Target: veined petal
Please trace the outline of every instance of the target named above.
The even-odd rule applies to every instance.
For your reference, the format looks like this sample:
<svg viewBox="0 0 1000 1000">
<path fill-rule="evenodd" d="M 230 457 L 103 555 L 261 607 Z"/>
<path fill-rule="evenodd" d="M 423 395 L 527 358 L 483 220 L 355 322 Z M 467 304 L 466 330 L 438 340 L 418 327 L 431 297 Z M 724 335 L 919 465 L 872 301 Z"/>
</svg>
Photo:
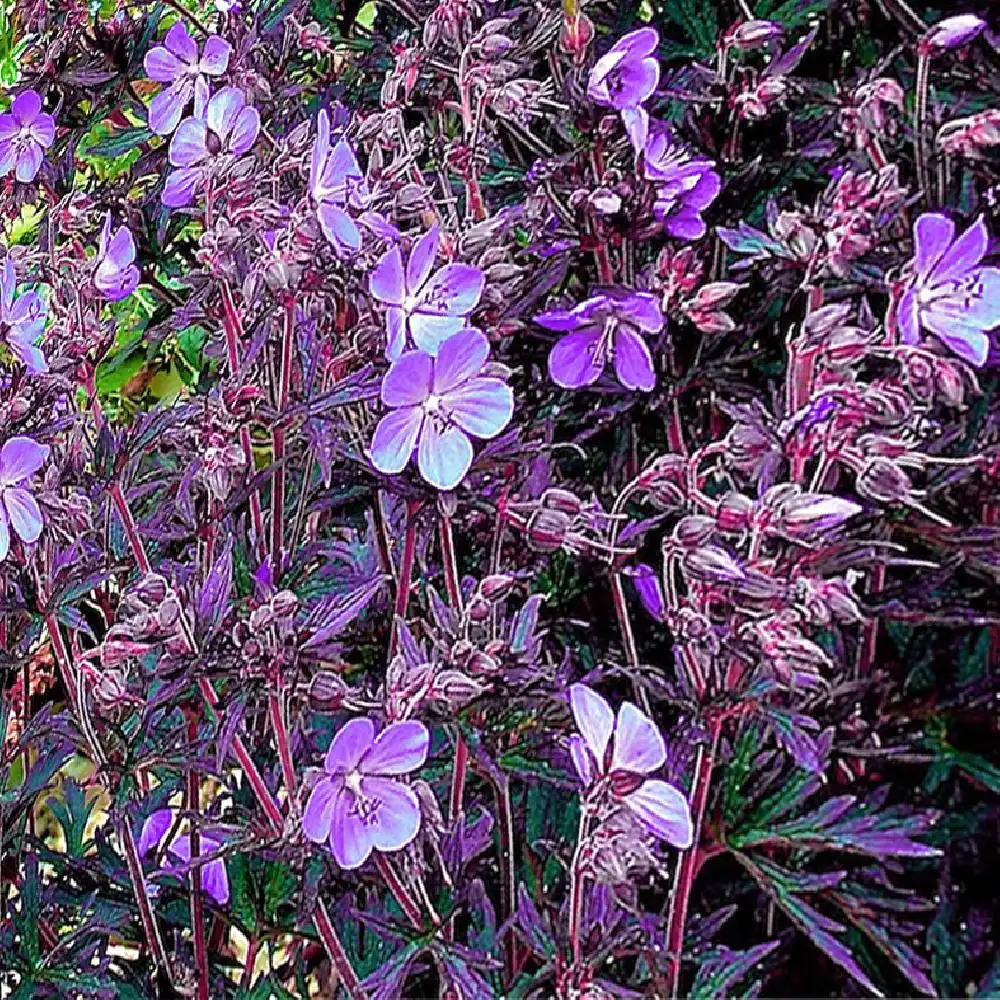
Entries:
<svg viewBox="0 0 1000 1000">
<path fill-rule="evenodd" d="M 175 167 L 189 167 L 197 164 L 210 156 L 207 145 L 208 129 L 205 122 L 196 118 L 186 118 L 177 128 L 170 142 L 168 153 L 168 158 L 171 165 Z"/>
<path fill-rule="evenodd" d="M 30 128 L 30 133 L 33 139 L 43 147 L 47 149 L 51 145 L 54 140 L 55 134 L 55 120 L 51 115 L 43 113 L 37 116 Z"/>
<path fill-rule="evenodd" d="M 931 280 L 934 285 L 962 278 L 979 265 L 988 250 L 988 233 L 984 219 L 981 215 L 977 221 L 966 229 L 947 250 L 933 268 L 931 274 Z"/>
<path fill-rule="evenodd" d="M 1 503 L 0 505 L 0 563 L 9 555 L 10 542 L 10 533 L 6 513 Z"/>
<path fill-rule="evenodd" d="M 449 264 L 437 271 L 425 284 L 419 296 L 421 302 L 420 311 L 444 313 L 453 316 L 467 316 L 478 304 L 483 290 L 485 279 L 483 272 L 477 267 L 463 264 Z"/>
<path fill-rule="evenodd" d="M 372 745 L 374 738 L 374 725 L 368 717 L 358 717 L 350 720 L 338 730 L 328 750 L 324 764 L 325 770 L 330 774 L 344 774 L 357 768 L 360 762 Z"/>
<path fill-rule="evenodd" d="M 921 318 L 924 326 L 933 333 L 955 354 L 977 367 L 982 366 L 988 358 L 989 350 L 989 338 L 978 323 L 970 321 L 963 304 L 954 300 L 946 299 L 933 302 L 921 312 Z"/>
<path fill-rule="evenodd" d="M 464 431 L 480 439 L 491 439 L 501 432 L 510 422 L 514 408 L 513 391 L 503 380 L 491 377 L 479 377 L 464 383 L 446 393 L 443 397 L 446 411 L 451 419 Z"/>
<path fill-rule="evenodd" d="M 616 330 L 614 341 L 614 365 L 619 381 L 627 388 L 649 392 L 655 387 L 656 379 L 651 355 L 648 346 L 642 337 L 625 324 Z"/>
<path fill-rule="evenodd" d="M 186 76 L 181 76 L 167 88 L 155 96 L 150 103 L 148 111 L 148 123 L 151 130 L 158 135 L 172 134 L 181 122 L 181 117 L 193 94 L 194 86 L 190 78 Z"/>
<path fill-rule="evenodd" d="M 314 144 L 311 158 L 310 179 L 310 190 L 314 197 L 318 197 L 318 190 L 323 183 L 326 163 L 330 148 L 330 129 L 329 116 L 325 108 L 319 112 L 317 120 L 317 136 Z"/>
<path fill-rule="evenodd" d="M 304 811 L 302 823 L 304 833 L 312 842 L 323 843 L 328 839 L 333 819 L 333 810 L 339 784 L 327 778 L 321 778 L 312 790 Z"/>
<path fill-rule="evenodd" d="M 356 225 L 349 215 L 341 208 L 329 202 L 321 202 L 317 209 L 317 217 L 325 237 L 339 255 L 349 252 L 357 253 L 361 246 L 361 235 Z"/>
<path fill-rule="evenodd" d="M 202 890 L 210 896 L 218 905 L 223 906 L 228 903 L 230 896 L 228 877 L 223 858 L 218 858 L 202 866 L 200 881 Z M 204 850 L 204 837 L 202 844 Z"/>
<path fill-rule="evenodd" d="M 23 148 L 17 158 L 15 166 L 15 175 L 17 180 L 26 183 L 32 181 L 37 175 L 43 160 L 42 148 L 37 143 L 32 143 Z"/>
<path fill-rule="evenodd" d="M 360 765 L 362 773 L 370 776 L 403 775 L 422 767 L 426 760 L 431 736 L 425 725 L 417 720 L 405 720 L 389 724 L 377 737 Z"/>
<path fill-rule="evenodd" d="M 192 37 L 183 21 L 177 21 L 169 30 L 164 39 L 164 46 L 187 66 L 191 67 L 195 65 L 198 55 L 197 45 Z"/>
<path fill-rule="evenodd" d="M 597 775 L 596 766 L 591 753 L 584 738 L 578 734 L 574 734 L 569 737 L 569 752 L 578 776 L 585 787 L 589 787 L 594 781 Z"/>
<path fill-rule="evenodd" d="M 139 856 L 143 857 L 152 849 L 159 846 L 172 825 L 174 814 L 172 809 L 164 808 L 153 812 L 144 822 L 137 848 Z"/>
<path fill-rule="evenodd" d="M 421 434 L 421 430 L 425 422 L 423 409 L 419 406 L 410 406 L 394 410 L 382 417 L 374 433 L 370 449 L 372 462 L 377 470 L 388 475 L 398 474 L 405 468 L 411 457 Z"/>
<path fill-rule="evenodd" d="M 11 327 L 23 328 L 28 325 L 35 325 L 40 317 L 44 325 L 45 307 L 44 302 L 39 294 L 32 290 L 25 292 L 14 301 L 8 313 L 7 320 Z M 42 328 L 25 332 L 30 332 L 37 336 Z M 23 336 L 22 329 L 18 329 L 18 334 Z"/>
<path fill-rule="evenodd" d="M 484 334 L 474 328 L 466 328 L 450 337 L 440 345 L 434 367 L 433 391 L 439 394 L 444 393 L 479 374 L 489 357 L 489 343 Z"/>
<path fill-rule="evenodd" d="M 329 842 L 335 859 L 340 867 L 346 870 L 352 870 L 361 866 L 369 857 L 373 848 L 370 831 L 356 810 L 353 793 L 341 786 L 338 791 L 333 807 L 333 812 Z"/>
<path fill-rule="evenodd" d="M 648 137 L 649 127 L 649 115 L 645 108 L 640 105 L 635 105 L 621 108 L 619 112 L 626 133 L 635 152 L 639 154 L 644 148 Z"/>
<path fill-rule="evenodd" d="M 458 334 L 466 325 L 466 318 L 459 316 L 452 316 L 416 311 L 409 317 L 409 329 L 413 342 L 425 352 L 436 357 L 443 343 Z"/>
<path fill-rule="evenodd" d="M 18 135 L 20 131 L 20 127 L 14 118 L 12 114 L 8 113 L 0 114 L 0 140 L 5 142 L 12 139 Z"/>
<path fill-rule="evenodd" d="M 242 156 L 249 152 L 255 143 L 260 131 L 260 116 L 258 111 L 255 107 L 245 106 L 237 115 L 233 124 L 231 133 L 228 138 L 227 149 L 230 154 L 236 157 Z"/>
<path fill-rule="evenodd" d="M 920 326 L 919 311 L 916 290 L 911 285 L 902 295 L 896 308 L 896 318 L 902 344 L 914 345 L 918 343 L 920 338 Z"/>
<path fill-rule="evenodd" d="M 386 312 L 386 332 L 387 336 L 386 359 L 390 361 L 396 361 L 403 353 L 407 343 L 407 328 L 405 314 L 400 306 L 390 306 Z"/>
<path fill-rule="evenodd" d="M 133 236 L 127 227 L 121 226 L 113 235 L 107 245 L 106 256 L 116 267 L 123 268 L 134 262 L 136 254 L 136 250 Z"/>
<path fill-rule="evenodd" d="M 202 72 L 210 76 L 220 76 L 227 70 L 232 46 L 224 39 L 217 35 L 212 35 L 207 38 L 204 46 L 200 62 L 200 68 Z"/>
<path fill-rule="evenodd" d="M 156 46 L 148 51 L 144 59 L 144 66 L 147 76 L 153 81 L 167 84 L 172 83 L 184 72 L 186 67 L 176 56 L 163 46 Z"/>
<path fill-rule="evenodd" d="M 424 402 L 430 394 L 433 376 L 434 362 L 430 356 L 421 351 L 408 351 L 395 361 L 383 379 L 381 387 L 381 399 L 384 404 L 391 407 L 401 407 L 418 405 Z"/>
<path fill-rule="evenodd" d="M 454 489 L 463 479 L 471 466 L 473 455 L 471 443 L 466 433 L 456 426 L 444 427 L 439 420 L 429 419 L 424 421 L 418 445 L 418 467 L 422 476 L 429 484 L 442 491 Z"/>
<path fill-rule="evenodd" d="M 10 524 L 16 534 L 26 543 L 33 543 L 40 537 L 43 526 L 43 519 L 35 498 L 28 490 L 17 487 L 5 487 L 2 492 L 2 500 L 8 516 Z"/>
<path fill-rule="evenodd" d="M 50 452 L 49 446 L 40 444 L 27 436 L 16 436 L 7 440 L 0 451 L 0 486 L 18 485 L 38 471 L 47 459 Z"/>
<path fill-rule="evenodd" d="M 14 169 L 17 161 L 18 147 L 13 141 L 8 140 L 0 141 L 0 177 L 5 177 Z"/>
<path fill-rule="evenodd" d="M 689 849 L 693 840 L 693 826 L 688 803 L 681 792 L 666 782 L 658 780 L 646 780 L 638 789 L 624 796 L 623 801 L 638 819 L 654 834 L 679 849 Z"/>
<path fill-rule="evenodd" d="M 398 245 L 387 251 L 380 259 L 371 273 L 369 287 L 372 295 L 380 301 L 387 304 L 401 306 L 406 298 L 404 275 L 401 252 Z"/>
<path fill-rule="evenodd" d="M 608 746 L 614 729 L 614 715 L 612 709 L 604 698 L 585 685 L 577 683 L 569 688 L 571 708 L 578 728 L 596 764 L 598 773 L 604 773 L 604 763 Z"/>
<path fill-rule="evenodd" d="M 374 848 L 384 852 L 392 852 L 400 850 L 409 844 L 417 835 L 420 825 L 420 813 L 418 800 L 412 789 L 398 781 L 376 777 L 364 777 L 361 783 L 362 793 L 379 802 L 378 807 L 369 821 L 369 836 Z"/>
<path fill-rule="evenodd" d="M 647 774 L 661 767 L 667 757 L 663 737 L 655 723 L 632 702 L 624 702 L 619 710 L 614 732 L 614 743 L 610 771 L 621 770 L 641 774 Z"/>
<path fill-rule="evenodd" d="M 548 359 L 548 368 L 551 379 L 559 386 L 572 389 L 592 384 L 599 378 L 604 369 L 605 359 L 603 350 L 598 356 L 598 348 L 603 333 L 596 327 L 590 327 L 563 337 L 552 347 Z"/>
<path fill-rule="evenodd" d="M 35 90 L 27 90 L 18 95 L 12 103 L 10 112 L 19 128 L 30 126 L 41 112 L 42 102 L 40 95 Z"/>
<path fill-rule="evenodd" d="M 228 86 L 223 88 L 209 100 L 206 115 L 207 126 L 222 139 L 229 137 L 245 104 L 242 92 L 236 87 Z"/>
<path fill-rule="evenodd" d="M 429 277 L 436 258 L 440 243 L 439 226 L 435 223 L 426 234 L 419 239 L 412 250 L 407 264 L 406 275 L 406 286 L 408 293 L 412 296 L 417 296 Z"/>
<path fill-rule="evenodd" d="M 161 197 L 163 204 L 171 208 L 180 208 L 190 205 L 201 177 L 201 168 L 197 166 L 177 168 L 168 175 Z"/>
<path fill-rule="evenodd" d="M 140 271 L 134 264 L 123 269 L 119 268 L 109 260 L 103 260 L 95 272 L 94 282 L 95 286 L 104 296 L 109 301 L 119 301 L 126 298 L 134 292 L 140 281 Z"/>
<path fill-rule="evenodd" d="M 916 221 L 914 227 L 914 267 L 918 278 L 926 278 L 946 252 L 954 237 L 955 227 L 951 219 L 941 213 L 924 213 Z"/>
</svg>

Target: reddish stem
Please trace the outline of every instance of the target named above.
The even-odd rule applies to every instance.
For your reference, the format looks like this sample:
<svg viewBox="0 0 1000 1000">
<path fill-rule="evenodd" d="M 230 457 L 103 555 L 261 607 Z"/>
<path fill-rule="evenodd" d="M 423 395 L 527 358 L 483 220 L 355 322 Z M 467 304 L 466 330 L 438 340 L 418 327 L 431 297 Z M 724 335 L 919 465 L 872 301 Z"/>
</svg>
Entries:
<svg viewBox="0 0 1000 1000">
<path fill-rule="evenodd" d="M 284 309 L 278 398 L 277 405 L 277 421 L 272 433 L 272 446 L 274 469 L 272 484 L 271 525 L 271 562 L 275 581 L 279 578 L 282 570 L 285 489 L 286 485 L 285 453 L 286 433 L 282 423 L 289 402 L 294 339 L 296 302 L 289 296 Z"/>
<path fill-rule="evenodd" d="M 423 930 L 424 925 L 420 909 L 410 893 L 402 883 L 392 866 L 384 855 L 376 851 L 374 855 L 376 865 L 386 884 L 411 924 L 417 930 Z"/>
<path fill-rule="evenodd" d="M 142 573 L 147 575 L 152 569 L 143 543 L 119 483 L 114 482 L 109 485 L 109 494 L 117 510 L 133 555 Z"/>
<path fill-rule="evenodd" d="M 338 975 L 341 983 L 351 1000 L 366 1000 L 366 994 L 343 946 L 334 928 L 323 900 L 318 898 L 313 915 L 314 924 L 327 952 L 332 964 Z"/>
<path fill-rule="evenodd" d="M 197 979 L 197 1000 L 209 1000 L 209 975 L 205 931 L 203 900 L 201 890 L 201 870 L 197 862 L 201 854 L 200 833 L 198 822 L 192 818 L 189 837 L 191 865 L 190 872 L 190 907 Z M 186 799 L 186 808 L 191 815 L 197 816 L 200 804 L 198 772 L 192 767 L 187 774 Z M 189 738 L 193 741 L 197 741 L 198 731 L 197 717 L 193 714 L 189 724 Z"/>
<path fill-rule="evenodd" d="M 420 506 L 419 502 L 410 501 L 407 505 L 406 525 L 394 609 L 394 619 L 405 619 L 412 579 L 416 547 L 416 514 Z M 397 632 L 394 621 L 390 636 L 389 659 L 393 658 L 397 650 L 398 641 Z"/>
<path fill-rule="evenodd" d="M 290 812 L 295 792 L 296 782 L 287 729 L 285 725 L 279 693 L 271 693 L 269 697 L 269 714 L 277 745 L 287 797 L 287 803 Z"/>
</svg>

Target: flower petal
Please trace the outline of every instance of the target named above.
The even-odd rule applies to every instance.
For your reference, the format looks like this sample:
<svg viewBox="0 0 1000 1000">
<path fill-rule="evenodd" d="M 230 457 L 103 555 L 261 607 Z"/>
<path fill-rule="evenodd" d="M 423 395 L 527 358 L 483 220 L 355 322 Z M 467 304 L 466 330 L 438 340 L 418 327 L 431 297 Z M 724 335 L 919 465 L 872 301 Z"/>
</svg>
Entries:
<svg viewBox="0 0 1000 1000">
<path fill-rule="evenodd" d="M 55 122 L 53 117 L 48 114 L 40 114 L 33 123 L 30 129 L 30 133 L 33 139 L 43 147 L 48 148 L 54 140 L 55 134 Z"/>
<path fill-rule="evenodd" d="M 420 406 L 410 406 L 395 410 L 382 417 L 374 433 L 370 449 L 372 463 L 377 470 L 388 475 L 398 474 L 405 468 L 410 459 L 417 444 L 424 421 L 424 412 Z"/>
<path fill-rule="evenodd" d="M 896 318 L 902 344 L 914 345 L 918 343 L 920 338 L 920 323 L 918 303 L 916 290 L 912 285 L 903 294 L 898 304 L 896 312 Z"/>
<path fill-rule="evenodd" d="M 16 180 L 26 183 L 32 181 L 37 175 L 43 160 L 42 148 L 36 143 L 32 143 L 23 148 L 17 158 L 15 169 Z"/>
<path fill-rule="evenodd" d="M 914 227 L 914 266 L 917 277 L 926 278 L 947 250 L 954 237 L 955 226 L 951 219 L 939 213 L 924 213 L 916 221 Z"/>
<path fill-rule="evenodd" d="M 585 787 L 589 787 L 596 778 L 596 770 L 594 760 L 585 740 L 578 734 L 573 734 L 569 739 L 569 752 L 578 776 Z"/>
<path fill-rule="evenodd" d="M 443 398 L 448 415 L 464 431 L 480 439 L 491 439 L 501 432 L 509 423 L 513 415 L 514 401 L 512 390 L 503 380 L 491 377 L 479 377 L 471 380 L 446 393 Z"/>
<path fill-rule="evenodd" d="M 11 104 L 11 113 L 19 128 L 31 125 L 41 112 L 42 102 L 40 95 L 35 90 L 27 90 L 18 95 Z"/>
<path fill-rule="evenodd" d="M 679 849 L 689 849 L 693 840 L 693 826 L 688 802 L 681 792 L 666 782 L 658 780 L 646 780 L 638 789 L 624 796 L 623 801 L 638 819 L 654 834 Z"/>
<path fill-rule="evenodd" d="M 406 275 L 406 287 L 411 296 L 417 296 L 429 277 L 437 255 L 440 243 L 439 226 L 435 223 L 428 232 L 419 239 L 412 250 L 407 264 Z"/>
<path fill-rule="evenodd" d="M 338 730 L 332 741 L 327 753 L 324 764 L 325 770 L 330 774 L 343 774 L 356 769 L 361 760 L 372 745 L 374 738 L 374 725 L 368 717 L 358 717 L 350 720 Z"/>
<path fill-rule="evenodd" d="M 568 334 L 556 343 L 551 350 L 548 359 L 548 368 L 550 376 L 555 383 L 564 388 L 577 388 L 595 383 L 604 369 L 605 359 L 603 350 L 598 357 L 597 351 L 603 333 L 598 327 L 589 327 L 577 332 Z"/>
<path fill-rule="evenodd" d="M 943 255 L 933 268 L 931 274 L 931 282 L 935 285 L 962 278 L 979 265 L 987 252 L 989 239 L 984 219 L 981 215 L 977 221 L 966 229 Z"/>
<path fill-rule="evenodd" d="M 426 760 L 431 736 L 425 725 L 417 720 L 406 720 L 390 724 L 377 736 L 370 750 L 363 760 L 360 768 L 363 774 L 371 776 L 398 775 L 406 774 L 422 766 Z"/>
<path fill-rule="evenodd" d="M 168 176 L 160 199 L 164 205 L 171 208 L 179 208 L 188 206 L 191 202 L 201 177 L 201 168 L 197 166 L 174 169 Z"/>
<path fill-rule="evenodd" d="M 424 420 L 418 447 L 418 468 L 425 481 L 441 491 L 453 490 L 463 479 L 471 466 L 473 455 L 472 445 L 466 433 L 456 426 L 445 426 L 435 419 Z"/>
<path fill-rule="evenodd" d="M 651 355 L 648 346 L 642 337 L 629 327 L 622 325 L 616 331 L 614 343 L 614 365 L 619 381 L 627 388 L 649 392 L 655 387 L 656 379 Z"/>
<path fill-rule="evenodd" d="M 355 253 L 359 251 L 361 246 L 361 235 L 356 225 L 349 215 L 341 208 L 329 202 L 321 202 L 317 209 L 317 217 L 325 237 L 339 255 L 349 252 Z"/>
<path fill-rule="evenodd" d="M 7 440 L 0 451 L 0 486 L 19 484 L 39 470 L 50 455 L 50 446 L 40 444 L 27 436 L 16 436 Z"/>
<path fill-rule="evenodd" d="M 408 845 L 417 835 L 420 825 L 419 802 L 413 790 L 400 782 L 386 778 L 364 777 L 361 783 L 362 792 L 379 802 L 378 808 L 370 819 L 368 833 L 374 848 L 384 852 L 398 851 Z"/>
<path fill-rule="evenodd" d="M 440 345 L 434 368 L 433 392 L 440 394 L 446 392 L 480 373 L 489 355 L 489 343 L 484 334 L 473 328 L 466 328 L 450 337 Z"/>
<path fill-rule="evenodd" d="M 237 157 L 242 156 L 249 152 L 255 143 L 260 131 L 261 124 L 259 112 L 253 107 L 244 107 L 236 117 L 228 142 L 227 150 L 230 154 Z"/>
<path fill-rule="evenodd" d="M 155 96 L 150 103 L 148 110 L 148 123 L 151 130 L 158 135 L 168 135 L 177 129 L 184 111 L 193 94 L 194 86 L 190 78 L 183 75 L 167 88 Z"/>
<path fill-rule="evenodd" d="M 194 66 L 197 60 L 198 54 L 197 45 L 183 21 L 177 21 L 169 30 L 164 39 L 164 46 L 188 67 Z"/>
<path fill-rule="evenodd" d="M 0 563 L 8 556 L 10 545 L 10 536 L 9 527 L 6 514 L 2 504 L 0 504 Z"/>
<path fill-rule="evenodd" d="M 333 814 L 329 841 L 335 859 L 340 867 L 346 870 L 352 870 L 361 866 L 369 857 L 373 847 L 369 828 L 357 812 L 353 793 L 341 785 L 333 806 Z"/>
<path fill-rule="evenodd" d="M 230 892 L 227 872 L 223 858 L 218 858 L 202 866 L 200 883 L 202 890 L 206 893 L 220 906 L 227 904 L 230 898 Z M 206 852 L 203 838 L 203 852 Z"/>
<path fill-rule="evenodd" d="M 615 727 L 611 771 L 621 770 L 642 774 L 647 774 L 661 767 L 667 757 L 663 737 L 655 723 L 633 703 L 625 701 L 620 708 Z"/>
<path fill-rule="evenodd" d="M 159 846 L 172 825 L 174 814 L 172 809 L 164 808 L 153 812 L 144 822 L 137 848 L 140 857 L 144 857 L 152 849 Z"/>
<path fill-rule="evenodd" d="M 314 842 L 322 843 L 329 838 L 333 817 L 333 809 L 339 783 L 327 778 L 321 778 L 312 790 L 303 814 L 302 825 L 305 835 Z"/>
<path fill-rule="evenodd" d="M 206 121 L 209 128 L 218 136 L 223 139 L 228 138 L 233 131 L 238 117 L 244 108 L 245 102 L 242 92 L 237 87 L 227 86 L 218 91 L 209 101 L 206 114 Z"/>
<path fill-rule="evenodd" d="M 200 62 L 200 68 L 202 72 L 210 76 L 219 76 L 227 71 L 231 50 L 231 45 L 218 35 L 212 35 L 207 38 L 204 46 Z"/>
<path fill-rule="evenodd" d="M 604 763 L 607 750 L 614 728 L 614 715 L 612 709 L 603 697 L 585 685 L 579 683 L 571 686 L 569 690 L 571 707 L 577 727 L 586 743 L 600 773 L 604 773 Z"/>
<path fill-rule="evenodd" d="M 43 519 L 36 500 L 32 494 L 25 489 L 17 487 L 6 487 L 2 493 L 2 500 L 14 532 L 26 543 L 33 543 L 39 538 L 43 527 Z"/>
<path fill-rule="evenodd" d="M 407 345 L 407 333 L 406 318 L 401 306 L 389 306 L 386 312 L 386 332 L 387 336 L 386 355 L 387 360 L 394 361 L 401 357 Z"/>
<path fill-rule="evenodd" d="M 168 158 L 171 165 L 175 167 L 189 167 L 197 164 L 210 156 L 207 144 L 208 130 L 205 122 L 196 118 L 187 118 L 179 125 L 170 142 L 168 153 Z"/>
<path fill-rule="evenodd" d="M 486 277 L 478 267 L 462 264 L 449 264 L 437 271 L 424 286 L 419 296 L 421 304 L 420 311 L 445 314 L 453 316 L 467 316 L 479 303 Z"/>
<path fill-rule="evenodd" d="M 156 46 L 148 51 L 144 59 L 144 67 L 147 75 L 152 81 L 169 84 L 174 82 L 185 71 L 185 66 L 176 55 L 163 46 Z"/>
<path fill-rule="evenodd" d="M 377 263 L 370 276 L 369 287 L 372 295 L 382 303 L 400 306 L 406 297 L 403 266 L 401 252 L 398 246 L 386 252 Z"/>
<path fill-rule="evenodd" d="M 399 357 L 392 365 L 383 379 L 381 387 L 381 399 L 384 404 L 391 407 L 413 406 L 423 403 L 430 394 L 434 369 L 434 361 L 429 355 L 421 351 L 409 351 Z"/>
<path fill-rule="evenodd" d="M 409 319 L 410 334 L 415 344 L 430 355 L 436 356 L 442 344 L 450 338 L 454 336 L 466 326 L 465 317 L 435 314 L 419 311 L 412 314 Z"/>
</svg>

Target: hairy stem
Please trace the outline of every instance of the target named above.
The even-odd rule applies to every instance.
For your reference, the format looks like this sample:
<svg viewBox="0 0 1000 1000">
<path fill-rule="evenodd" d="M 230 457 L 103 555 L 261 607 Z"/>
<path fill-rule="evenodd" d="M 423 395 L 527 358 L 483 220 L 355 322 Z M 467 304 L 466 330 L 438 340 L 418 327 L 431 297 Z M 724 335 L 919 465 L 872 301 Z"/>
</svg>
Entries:
<svg viewBox="0 0 1000 1000">
<path fill-rule="evenodd" d="M 279 580 L 282 570 L 285 490 L 286 486 L 285 452 L 286 430 L 283 423 L 289 402 L 294 341 L 296 301 L 290 296 L 284 305 L 280 368 L 276 424 L 272 431 L 272 448 L 274 468 L 272 483 L 271 526 L 271 562 L 274 579 Z"/>
<path fill-rule="evenodd" d="M 926 201 L 930 196 L 930 177 L 928 169 L 926 135 L 930 69 L 930 55 L 918 49 L 916 67 L 914 115 L 914 148 L 916 173 L 921 195 Z"/>
<path fill-rule="evenodd" d="M 568 931 L 573 967 L 577 968 L 581 962 L 582 956 L 581 935 L 584 912 L 584 885 L 585 879 L 581 866 L 582 850 L 587 836 L 589 821 L 589 815 L 585 804 L 581 804 L 579 824 L 576 844 L 570 870 L 569 920 Z"/>
<path fill-rule="evenodd" d="M 196 819 L 192 819 L 189 834 L 191 866 L 189 876 L 190 908 L 197 980 L 197 1000 L 209 1000 L 210 985 L 205 931 L 204 910 L 201 888 L 201 869 L 197 862 L 201 854 L 200 830 Z M 188 771 L 186 787 L 186 810 L 195 818 L 200 809 L 199 778 L 197 770 L 192 768 Z M 197 717 L 193 715 L 189 724 L 189 738 L 196 742 L 198 735 Z"/>
<path fill-rule="evenodd" d="M 147 575 L 152 569 L 143 543 L 119 483 L 114 482 L 109 485 L 109 494 L 121 520 L 126 537 L 134 557 L 142 573 Z"/>
<path fill-rule="evenodd" d="M 323 899 L 318 899 L 313 915 L 314 924 L 341 983 L 351 1000 L 366 1000 L 366 994 L 334 927 Z"/>
<path fill-rule="evenodd" d="M 376 850 L 374 857 L 378 869 L 388 887 L 405 915 L 413 927 L 418 930 L 422 930 L 424 926 L 420 908 L 409 891 L 402 882 L 386 856 Z"/>
<path fill-rule="evenodd" d="M 394 607 L 394 618 L 405 620 L 411 586 L 416 547 L 416 517 L 420 504 L 414 500 L 407 503 L 406 525 L 404 535 L 403 550 L 400 563 L 398 583 Z M 394 624 L 390 635 L 389 660 L 395 656 L 398 645 L 397 631 Z"/>
</svg>

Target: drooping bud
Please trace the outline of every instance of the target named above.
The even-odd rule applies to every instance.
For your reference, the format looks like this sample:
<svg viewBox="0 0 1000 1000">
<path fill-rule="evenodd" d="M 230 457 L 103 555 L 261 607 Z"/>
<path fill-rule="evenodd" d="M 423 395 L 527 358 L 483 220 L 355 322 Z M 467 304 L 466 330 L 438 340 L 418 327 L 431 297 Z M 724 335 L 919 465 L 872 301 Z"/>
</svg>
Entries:
<svg viewBox="0 0 1000 1000">
<path fill-rule="evenodd" d="M 493 602 L 501 601 L 509 594 L 517 582 L 513 577 L 506 574 L 494 574 L 483 578 L 479 585 L 479 591 L 484 599 Z"/>
<path fill-rule="evenodd" d="M 716 511 L 716 522 L 718 530 L 728 534 L 738 534 L 748 529 L 754 505 L 752 499 L 733 490 L 722 498 Z"/>
<path fill-rule="evenodd" d="M 565 541 L 571 526 L 571 518 L 565 513 L 561 511 L 542 508 L 533 513 L 528 524 L 528 542 L 536 549 L 543 552 L 552 552 L 561 548 Z"/>
<path fill-rule="evenodd" d="M 332 712 L 340 709 L 343 705 L 349 689 L 345 681 L 337 674 L 331 671 L 320 671 L 313 678 L 310 684 L 309 693 L 310 706 L 317 712 Z"/>
<path fill-rule="evenodd" d="M 907 474 L 898 464 L 886 458 L 879 457 L 870 460 L 858 475 L 856 481 L 858 493 L 882 502 L 897 502 L 908 498 L 912 489 L 912 484 Z"/>
<path fill-rule="evenodd" d="M 739 24 L 730 29 L 725 36 L 724 43 L 728 46 L 747 51 L 762 47 L 775 40 L 781 38 L 784 32 L 783 26 L 778 22 L 761 19 L 750 19 Z"/>
<path fill-rule="evenodd" d="M 918 53 L 925 56 L 930 56 L 962 47 L 975 39 L 988 26 L 983 19 L 973 14 L 962 14 L 946 18 L 930 27 L 918 43 Z"/>
<path fill-rule="evenodd" d="M 542 506 L 550 509 L 564 512 L 572 516 L 578 516 L 582 510 L 582 502 L 577 496 L 568 490 L 557 488 L 549 488 L 543 493 L 541 499 Z"/>
</svg>

